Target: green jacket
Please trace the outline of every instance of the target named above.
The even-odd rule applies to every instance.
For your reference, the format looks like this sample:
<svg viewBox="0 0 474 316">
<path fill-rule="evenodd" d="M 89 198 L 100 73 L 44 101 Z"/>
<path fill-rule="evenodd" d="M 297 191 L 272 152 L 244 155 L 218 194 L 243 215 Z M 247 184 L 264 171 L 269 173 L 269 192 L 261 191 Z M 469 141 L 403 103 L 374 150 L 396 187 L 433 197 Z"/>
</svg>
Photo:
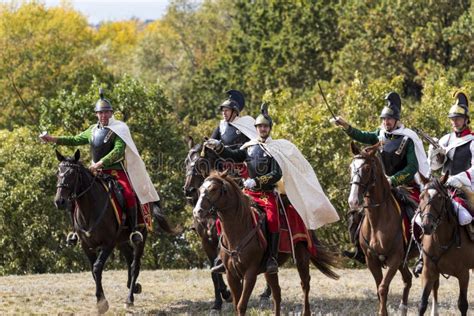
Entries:
<svg viewBox="0 0 474 316">
<path fill-rule="evenodd" d="M 124 141 L 120 137 L 116 136 L 114 140 L 114 145 L 112 150 L 105 156 L 101 160 L 103 163 L 103 170 L 121 170 L 123 169 L 120 161 L 124 159 L 125 155 L 125 151 L 126 145 Z M 91 144 L 92 140 L 92 129 L 98 124 L 94 124 L 86 130 L 79 134 L 74 136 L 61 136 L 57 137 L 57 145 L 73 146 L 77 146 L 82 145 Z"/>
<path fill-rule="evenodd" d="M 401 170 L 396 173 L 390 177 L 391 184 L 395 187 L 401 185 L 409 185 L 414 179 L 415 174 L 418 172 L 418 161 L 416 156 L 415 149 L 413 141 L 408 141 L 406 146 L 407 146 L 406 156 L 407 160 L 407 165 Z M 353 139 L 362 143 L 370 145 L 373 145 L 379 142 L 379 136 L 382 129 L 379 128 L 372 132 L 362 131 L 350 126 L 345 132 Z M 403 136 L 390 134 L 386 136 L 394 138 L 403 137 Z"/>
</svg>

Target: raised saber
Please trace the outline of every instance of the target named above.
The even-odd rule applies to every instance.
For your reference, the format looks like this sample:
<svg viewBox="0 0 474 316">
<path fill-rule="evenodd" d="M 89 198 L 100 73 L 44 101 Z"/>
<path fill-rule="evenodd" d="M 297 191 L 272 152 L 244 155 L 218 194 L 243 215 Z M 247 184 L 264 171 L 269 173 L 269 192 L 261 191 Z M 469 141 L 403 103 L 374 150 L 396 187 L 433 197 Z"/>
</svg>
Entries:
<svg viewBox="0 0 474 316">
<path fill-rule="evenodd" d="M 327 100 L 326 99 L 326 98 L 321 86 L 320 85 L 318 81 L 317 84 L 319 88 L 321 94 L 326 105 L 334 120 L 337 121 L 336 115 L 335 115 L 330 106 Z"/>
</svg>

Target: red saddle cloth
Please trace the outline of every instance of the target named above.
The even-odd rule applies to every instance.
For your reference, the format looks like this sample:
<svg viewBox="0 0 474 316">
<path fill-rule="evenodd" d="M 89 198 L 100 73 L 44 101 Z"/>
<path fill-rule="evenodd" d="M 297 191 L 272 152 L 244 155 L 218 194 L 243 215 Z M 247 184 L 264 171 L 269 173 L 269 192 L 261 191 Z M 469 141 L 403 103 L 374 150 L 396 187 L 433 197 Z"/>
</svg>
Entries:
<svg viewBox="0 0 474 316">
<path fill-rule="evenodd" d="M 288 253 L 292 253 L 291 237 L 293 241 L 293 245 L 299 242 L 306 242 L 307 247 L 311 254 L 311 255 L 316 256 L 317 250 L 310 233 L 307 229 L 303 221 L 297 212 L 293 205 L 289 204 L 286 207 L 286 216 L 281 212 L 279 212 L 280 220 L 280 233 L 279 252 Z"/>
<path fill-rule="evenodd" d="M 137 201 L 137 205 L 141 205 L 140 206 L 137 216 L 138 225 L 141 226 L 145 225 L 148 231 L 152 232 L 152 218 L 150 206 L 150 203 L 142 205 Z M 115 196 L 114 192 L 109 196 L 110 202 L 114 210 L 115 216 L 118 223 L 121 227 L 123 225 L 126 219 L 126 212 L 121 208 L 119 203 Z M 109 192 L 109 188 L 107 184 L 101 181 L 101 183 L 106 191 Z M 77 207 L 77 203 L 74 210 L 74 212 Z"/>
</svg>

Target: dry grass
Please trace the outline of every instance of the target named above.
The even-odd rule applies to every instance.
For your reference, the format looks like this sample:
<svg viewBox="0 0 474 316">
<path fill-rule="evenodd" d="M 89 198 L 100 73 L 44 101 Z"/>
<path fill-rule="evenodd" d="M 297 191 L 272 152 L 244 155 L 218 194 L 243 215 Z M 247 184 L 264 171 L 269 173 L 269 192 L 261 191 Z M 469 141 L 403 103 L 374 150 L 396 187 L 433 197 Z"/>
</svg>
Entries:
<svg viewBox="0 0 474 316">
<path fill-rule="evenodd" d="M 104 290 L 110 305 L 109 314 L 147 314 L 170 315 L 181 314 L 196 315 L 207 314 L 212 303 L 213 290 L 209 272 L 205 270 L 162 270 L 158 271 L 142 271 L 139 278 L 143 288 L 143 293 L 135 296 L 135 308 L 127 310 L 123 307 L 126 294 L 126 271 L 105 271 L 103 277 Z M 90 273 L 73 273 L 69 274 L 52 274 L 0 277 L 0 314 L 84 314 L 95 314 L 95 286 Z M 373 278 L 367 270 L 348 270 L 338 270 L 342 278 L 338 281 L 329 280 L 316 270 L 312 270 L 311 292 L 310 294 L 312 310 L 315 315 L 338 315 L 375 314 L 377 302 Z M 300 311 L 302 296 L 296 269 L 282 269 L 280 275 L 283 301 L 282 308 L 285 314 L 294 314 Z M 457 303 L 458 288 L 456 279 L 452 278 L 448 280 L 442 279 L 440 290 L 440 315 L 458 314 Z M 389 303 L 391 313 L 398 313 L 397 309 L 401 297 L 402 287 L 401 277 L 397 275 L 390 290 Z M 269 310 L 259 310 L 257 295 L 263 290 L 264 278 L 260 276 L 251 300 L 249 315 L 271 314 Z M 409 304 L 409 315 L 417 315 L 417 306 L 421 292 L 419 279 L 414 279 Z M 232 314 L 231 304 L 224 304 L 223 314 Z M 473 309 L 474 303 L 472 299 L 468 302 Z"/>
</svg>

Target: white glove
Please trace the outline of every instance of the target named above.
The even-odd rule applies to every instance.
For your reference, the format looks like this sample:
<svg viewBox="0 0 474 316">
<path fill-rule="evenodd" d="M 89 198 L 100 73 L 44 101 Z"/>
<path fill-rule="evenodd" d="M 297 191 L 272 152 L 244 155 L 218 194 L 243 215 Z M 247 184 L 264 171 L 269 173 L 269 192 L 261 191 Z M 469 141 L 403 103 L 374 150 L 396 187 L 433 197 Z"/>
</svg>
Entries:
<svg viewBox="0 0 474 316">
<path fill-rule="evenodd" d="M 243 182 L 245 188 L 250 189 L 254 188 L 256 185 L 256 181 L 254 179 L 250 178 L 249 178 L 245 180 L 244 183 Z"/>
<path fill-rule="evenodd" d="M 445 149 L 441 147 L 439 148 L 435 148 L 430 144 L 428 151 L 428 158 L 430 166 L 432 170 L 437 170 L 443 166 L 447 158 Z"/>
<path fill-rule="evenodd" d="M 332 118 L 331 117 L 330 122 L 338 126 L 340 126 L 344 128 L 345 129 L 349 128 L 349 125 L 342 117 L 338 116 L 336 118 Z"/>
<path fill-rule="evenodd" d="M 450 186 L 456 188 L 461 188 L 464 186 L 465 186 L 470 189 L 471 189 L 471 181 L 463 171 L 462 173 L 452 176 L 448 177 L 448 178 L 445 184 L 446 186 Z"/>
<path fill-rule="evenodd" d="M 220 151 L 223 145 L 222 144 L 219 140 L 213 139 L 208 139 L 204 144 L 204 146 L 214 151 Z"/>
</svg>

